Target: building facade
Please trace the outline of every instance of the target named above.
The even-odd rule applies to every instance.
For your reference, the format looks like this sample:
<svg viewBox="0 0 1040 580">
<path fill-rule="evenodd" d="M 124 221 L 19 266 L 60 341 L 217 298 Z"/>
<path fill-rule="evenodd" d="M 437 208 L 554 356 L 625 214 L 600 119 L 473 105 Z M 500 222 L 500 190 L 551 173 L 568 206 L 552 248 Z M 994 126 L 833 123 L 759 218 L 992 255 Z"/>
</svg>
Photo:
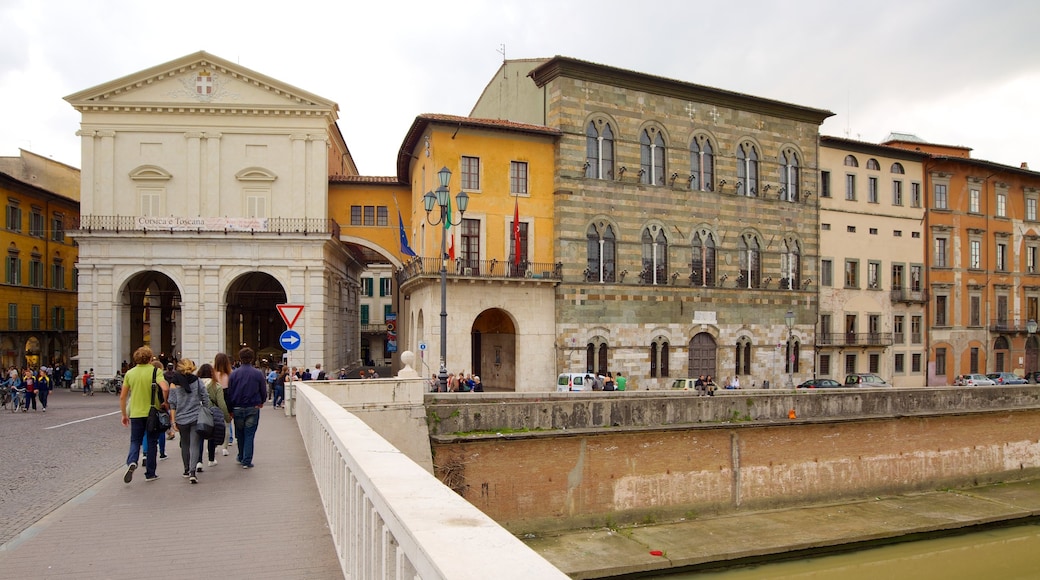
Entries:
<svg viewBox="0 0 1040 580">
<path fill-rule="evenodd" d="M 4 368 L 74 365 L 77 346 L 77 268 L 78 248 L 67 232 L 79 219 L 79 170 L 23 150 L 18 157 L 0 157 L 0 195 L 5 207 L 5 225 L 0 231 L 0 242 L 6 250 L 4 275 L 0 288 L 0 304 L 6 305 L 6 322 L 0 324 L 0 361 Z"/>
<path fill-rule="evenodd" d="M 844 382 L 846 374 L 867 372 L 877 374 L 894 386 L 923 386 L 926 382 L 927 349 L 924 330 L 928 292 L 924 289 L 925 245 L 924 237 L 923 162 L 929 157 L 923 153 L 835 137 L 822 136 L 820 154 L 820 218 L 819 321 L 816 334 L 817 376 Z"/>
<path fill-rule="evenodd" d="M 818 126 L 833 113 L 562 57 L 539 60 L 506 61 L 473 108 L 473 115 L 544 124 L 561 132 L 556 152 L 554 199 L 556 254 L 562 265 L 562 281 L 556 288 L 556 366 L 559 371 L 623 372 L 637 389 L 666 387 L 671 377 L 712 374 L 720 385 L 730 377 L 739 377 L 742 386 L 792 383 L 812 376 L 818 254 Z"/>
</svg>

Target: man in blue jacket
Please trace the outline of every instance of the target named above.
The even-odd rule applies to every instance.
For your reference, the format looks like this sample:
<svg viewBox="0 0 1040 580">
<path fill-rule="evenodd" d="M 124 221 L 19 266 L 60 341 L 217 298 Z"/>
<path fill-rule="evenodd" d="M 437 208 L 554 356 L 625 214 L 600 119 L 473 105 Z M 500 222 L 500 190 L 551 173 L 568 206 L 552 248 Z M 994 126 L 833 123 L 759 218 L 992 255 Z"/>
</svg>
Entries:
<svg viewBox="0 0 1040 580">
<path fill-rule="evenodd" d="M 238 438 L 238 449 L 237 460 L 243 469 L 253 469 L 254 440 L 259 420 L 260 410 L 267 399 L 267 383 L 263 372 L 254 366 L 255 354 L 251 348 L 245 347 L 240 350 L 238 357 L 241 365 L 232 371 L 226 393 L 228 406 L 232 408 L 235 433 Z"/>
</svg>

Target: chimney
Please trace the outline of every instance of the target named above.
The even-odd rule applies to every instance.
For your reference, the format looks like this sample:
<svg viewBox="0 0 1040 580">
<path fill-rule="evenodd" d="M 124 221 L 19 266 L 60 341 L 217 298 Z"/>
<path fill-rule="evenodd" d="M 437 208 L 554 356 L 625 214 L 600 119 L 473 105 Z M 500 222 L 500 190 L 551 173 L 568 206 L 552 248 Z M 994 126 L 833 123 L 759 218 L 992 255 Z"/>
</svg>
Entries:
<svg viewBox="0 0 1040 580">
<path fill-rule="evenodd" d="M 1029 170 L 1029 167 L 1027 162 L 1022 162 L 1021 165 L 1021 169 Z"/>
</svg>

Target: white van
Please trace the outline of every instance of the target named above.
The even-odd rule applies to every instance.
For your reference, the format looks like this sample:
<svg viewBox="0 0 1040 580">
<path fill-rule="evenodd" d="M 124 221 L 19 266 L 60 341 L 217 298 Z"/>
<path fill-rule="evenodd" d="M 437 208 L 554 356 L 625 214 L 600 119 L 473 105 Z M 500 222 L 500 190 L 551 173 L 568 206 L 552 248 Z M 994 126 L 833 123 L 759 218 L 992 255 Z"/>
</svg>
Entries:
<svg viewBox="0 0 1040 580">
<path fill-rule="evenodd" d="M 588 375 L 592 375 L 589 373 L 562 373 L 558 375 L 556 387 L 556 392 L 583 391 L 588 391 L 592 390 L 591 379 L 587 385 L 584 378 Z"/>
</svg>

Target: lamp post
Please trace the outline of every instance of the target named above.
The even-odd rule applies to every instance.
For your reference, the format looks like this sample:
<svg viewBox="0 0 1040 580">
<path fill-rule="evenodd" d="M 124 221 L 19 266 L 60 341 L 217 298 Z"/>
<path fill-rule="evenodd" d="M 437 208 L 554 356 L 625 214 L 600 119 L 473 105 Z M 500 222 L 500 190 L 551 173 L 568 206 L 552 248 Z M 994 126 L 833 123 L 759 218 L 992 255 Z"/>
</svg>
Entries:
<svg viewBox="0 0 1040 580">
<path fill-rule="evenodd" d="M 462 217 L 468 206 L 468 196 L 463 190 L 456 195 L 456 206 L 459 212 L 459 222 L 453 222 L 449 212 L 450 197 L 448 185 L 451 177 L 451 172 L 447 167 L 443 167 L 438 173 L 439 183 L 436 193 L 429 191 L 424 195 L 423 199 L 427 222 L 432 226 L 444 225 L 441 234 L 440 250 L 441 254 L 440 282 L 441 290 L 440 330 L 440 366 L 438 376 L 442 391 L 447 391 L 446 345 L 447 337 L 446 282 L 447 278 L 446 231 L 449 226 L 462 224 Z M 430 214 L 435 205 L 440 207 L 440 214 L 437 221 L 430 221 Z"/>
<path fill-rule="evenodd" d="M 786 352 L 787 356 L 788 376 L 788 387 L 793 389 L 794 385 L 793 381 L 794 353 L 792 347 L 793 329 L 795 321 L 795 312 L 788 310 L 785 315 L 785 320 L 788 331 L 788 336 Z"/>
</svg>

